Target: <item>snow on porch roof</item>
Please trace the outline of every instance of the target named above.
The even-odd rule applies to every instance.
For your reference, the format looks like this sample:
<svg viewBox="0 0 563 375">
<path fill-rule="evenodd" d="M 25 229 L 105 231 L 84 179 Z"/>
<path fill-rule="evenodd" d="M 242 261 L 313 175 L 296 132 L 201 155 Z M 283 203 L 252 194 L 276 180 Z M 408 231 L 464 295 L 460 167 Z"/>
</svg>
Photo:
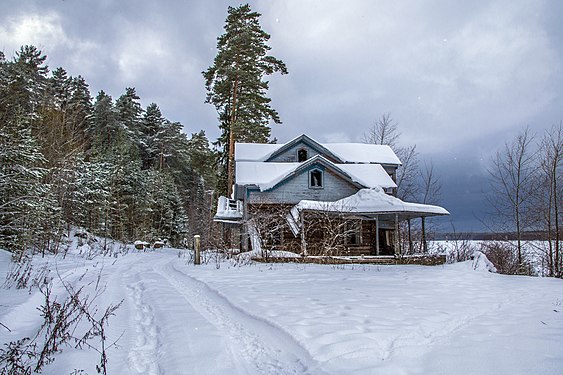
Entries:
<svg viewBox="0 0 563 375">
<path fill-rule="evenodd" d="M 338 172 L 346 174 L 353 181 L 365 187 L 370 188 L 375 187 L 392 188 L 397 186 L 380 164 L 334 164 L 320 156 L 317 156 L 304 163 L 244 162 L 236 162 L 236 175 L 235 179 L 237 185 L 255 185 L 259 187 L 261 191 L 269 190 L 288 177 L 300 167 L 305 167 L 306 164 L 314 164 L 318 162 L 331 167 Z"/>
<path fill-rule="evenodd" d="M 400 161 L 396 155 L 390 147 L 386 145 L 381 145 L 358 143 L 318 143 L 311 139 L 311 141 L 325 148 L 346 163 L 377 163 L 384 164 L 401 165 Z M 274 153 L 286 145 L 292 143 L 297 139 L 304 136 L 301 136 L 285 144 L 269 144 L 247 143 L 236 143 L 235 148 L 235 161 L 265 161 Z"/>
<path fill-rule="evenodd" d="M 334 202 L 303 200 L 298 203 L 294 208 L 298 210 L 307 210 L 337 212 L 350 213 L 371 216 L 377 214 L 386 214 L 397 213 L 406 218 L 413 217 L 445 215 L 450 215 L 447 210 L 439 206 L 415 203 L 405 202 L 395 197 L 386 194 L 381 188 L 376 187 L 371 189 L 363 189 L 352 195 Z"/>
</svg>

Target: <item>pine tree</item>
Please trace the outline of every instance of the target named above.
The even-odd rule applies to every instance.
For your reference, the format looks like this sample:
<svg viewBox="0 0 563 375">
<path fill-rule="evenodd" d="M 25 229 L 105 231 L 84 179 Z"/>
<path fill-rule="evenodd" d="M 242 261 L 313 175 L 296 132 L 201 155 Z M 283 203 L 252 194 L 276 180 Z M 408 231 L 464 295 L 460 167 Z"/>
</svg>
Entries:
<svg viewBox="0 0 563 375">
<path fill-rule="evenodd" d="M 199 133 L 190 143 L 182 130 L 182 124 L 165 119 L 156 103 L 151 104 L 144 112 L 134 88 L 130 88 L 115 102 L 101 90 L 93 104 L 87 82 L 81 76 L 71 77 L 62 67 L 55 69 L 49 77 L 44 55 L 34 46 L 25 46 L 8 62 L 0 51 L 0 246 L 21 255 L 27 249 L 58 251 L 63 228 L 75 225 L 83 227 L 99 235 L 125 241 L 139 239 L 152 240 L 165 237 L 178 244 L 190 231 L 191 220 L 197 220 L 201 210 L 189 211 L 194 217 L 187 217 L 188 210 L 205 196 L 206 184 L 213 184 L 211 177 L 202 178 L 203 173 L 212 176 L 211 153 L 204 133 Z M 199 171 L 192 170 L 196 164 Z"/>
<path fill-rule="evenodd" d="M 160 143 L 158 138 L 159 134 L 162 130 L 165 121 L 157 104 L 151 103 L 147 108 L 141 122 L 141 138 L 140 143 L 141 155 L 143 159 L 143 169 L 147 169 L 151 167 L 159 165 L 159 154 L 161 151 L 162 146 Z"/>
<path fill-rule="evenodd" d="M 230 194 L 234 177 L 234 145 L 235 141 L 254 142 L 268 142 L 270 135 L 269 121 L 281 123 L 278 113 L 270 105 L 271 99 L 266 96 L 269 81 L 263 80 L 264 76 L 279 72 L 287 75 L 287 68 L 283 62 L 267 54 L 271 48 L 267 45 L 270 35 L 263 31 L 259 23 L 260 14 L 251 10 L 250 6 L 246 4 L 235 8 L 229 7 L 225 27 L 225 33 L 217 38 L 217 54 L 212 65 L 203 74 L 206 81 L 205 85 L 208 92 L 206 102 L 214 105 L 218 111 L 221 133 L 217 143 L 222 152 L 222 164 L 227 166 L 227 194 Z"/>
<path fill-rule="evenodd" d="M 117 117 L 122 129 L 126 131 L 127 135 L 133 143 L 138 145 L 142 137 L 140 126 L 140 122 L 143 111 L 142 107 L 139 101 L 140 99 L 136 92 L 135 88 L 128 87 L 130 88 L 126 88 L 126 93 L 120 96 L 115 103 L 115 107 L 117 111 Z"/>
<path fill-rule="evenodd" d="M 79 133 L 82 137 L 88 128 L 90 128 L 90 124 L 92 117 L 93 106 L 88 84 L 86 82 L 84 78 L 80 76 L 71 79 L 70 86 L 70 90 L 71 94 L 69 100 L 69 114 L 67 124 L 70 133 Z"/>
<path fill-rule="evenodd" d="M 23 114 L 31 120 L 31 126 L 39 117 L 39 113 L 45 100 L 46 94 L 48 67 L 44 65 L 46 58 L 35 46 L 23 46 L 16 54 L 12 62 L 8 63 L 4 61 L 2 64 L 2 81 L 0 87 L 0 121 L 7 121 Z"/>
<path fill-rule="evenodd" d="M 39 149 L 38 144 L 32 134 L 29 116 L 16 114 L 12 119 L 3 123 L 0 129 L 0 247 L 19 254 L 34 244 L 34 235 L 46 208 L 42 203 L 49 188 L 41 181 L 47 172 L 43 166 L 45 160 Z"/>
<path fill-rule="evenodd" d="M 209 188 L 213 188 L 216 182 L 215 163 L 216 155 L 210 148 L 209 142 L 205 134 L 205 131 L 202 130 L 198 133 L 193 133 L 187 143 L 187 151 L 190 156 L 190 165 L 193 171 L 203 178 L 206 186 Z"/>
<path fill-rule="evenodd" d="M 107 148 L 111 148 L 114 143 L 117 139 L 119 134 L 125 131 L 119 126 L 117 111 L 114 106 L 112 97 L 108 95 L 102 90 L 97 95 L 93 108 L 92 123 L 88 132 L 88 136 L 92 143 L 91 147 L 104 149 Z"/>
</svg>

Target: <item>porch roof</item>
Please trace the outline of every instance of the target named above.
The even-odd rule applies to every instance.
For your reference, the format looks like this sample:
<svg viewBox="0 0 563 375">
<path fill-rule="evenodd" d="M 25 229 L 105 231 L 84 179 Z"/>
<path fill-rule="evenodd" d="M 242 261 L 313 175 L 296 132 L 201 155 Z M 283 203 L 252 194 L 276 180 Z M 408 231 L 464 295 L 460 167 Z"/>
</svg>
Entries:
<svg viewBox="0 0 563 375">
<path fill-rule="evenodd" d="M 425 217 L 432 216 L 449 215 L 448 211 L 442 207 L 434 205 L 406 202 L 387 194 L 380 187 L 376 187 L 371 189 L 363 189 L 352 195 L 334 202 L 302 200 L 291 210 L 309 211 L 337 212 L 343 214 L 353 216 L 359 216 L 369 218 L 383 217 L 394 218 L 396 214 L 399 220 L 405 220 L 417 217 Z"/>
</svg>

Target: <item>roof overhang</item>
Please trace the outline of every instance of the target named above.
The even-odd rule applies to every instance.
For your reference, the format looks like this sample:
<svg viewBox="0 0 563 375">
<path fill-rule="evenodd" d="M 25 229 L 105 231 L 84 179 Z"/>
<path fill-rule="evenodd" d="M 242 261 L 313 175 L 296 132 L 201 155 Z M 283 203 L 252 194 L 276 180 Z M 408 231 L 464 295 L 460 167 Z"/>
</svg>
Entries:
<svg viewBox="0 0 563 375">
<path fill-rule="evenodd" d="M 236 180 L 237 185 L 246 186 L 258 186 L 261 191 L 267 191 L 275 188 L 286 181 L 317 165 L 332 171 L 341 178 L 349 182 L 358 189 L 367 188 L 372 188 L 378 186 L 385 188 L 392 188 L 397 187 L 395 183 L 389 176 L 382 166 L 378 164 L 335 164 L 321 155 L 315 155 L 306 161 L 301 163 L 272 163 L 250 162 L 237 162 L 236 171 Z M 266 172 L 275 172 L 269 176 Z M 266 180 L 259 181 L 261 178 Z"/>
<path fill-rule="evenodd" d="M 414 218 L 449 215 L 448 211 L 442 207 L 434 205 L 406 202 L 387 194 L 380 188 L 375 188 L 371 189 L 363 189 L 348 197 L 333 202 L 302 200 L 294 207 L 295 210 L 302 211 L 307 211 L 330 212 L 348 216 L 355 216 L 370 219 L 380 219 L 384 218 L 406 220 Z"/>
</svg>

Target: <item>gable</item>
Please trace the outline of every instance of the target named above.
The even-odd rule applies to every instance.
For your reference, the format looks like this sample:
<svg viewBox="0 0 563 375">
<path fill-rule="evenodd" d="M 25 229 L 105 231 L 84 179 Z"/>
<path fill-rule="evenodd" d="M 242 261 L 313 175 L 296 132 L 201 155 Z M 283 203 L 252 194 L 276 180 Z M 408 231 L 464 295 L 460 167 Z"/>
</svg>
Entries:
<svg viewBox="0 0 563 375">
<path fill-rule="evenodd" d="M 303 150 L 307 152 L 307 160 L 315 156 L 320 155 L 334 163 L 341 163 L 345 162 L 321 144 L 305 135 L 302 135 L 281 146 L 278 149 L 271 153 L 265 161 L 270 162 L 299 162 L 298 157 L 298 151 Z"/>
<path fill-rule="evenodd" d="M 249 203 L 276 203 L 295 204 L 304 199 L 315 200 L 336 200 L 355 194 L 362 186 L 323 164 L 319 163 L 311 163 L 304 167 L 295 169 L 292 173 L 266 189 L 260 190 L 260 188 L 248 190 L 247 197 Z M 322 172 L 322 187 L 315 186 L 311 186 L 310 174 L 316 172 Z M 288 163 L 275 163 L 278 164 L 290 164 Z M 260 186 L 263 188 L 267 186 Z"/>
<path fill-rule="evenodd" d="M 237 185 L 253 185 L 257 187 L 262 191 L 269 190 L 301 173 L 302 170 L 309 170 L 313 168 L 329 169 L 334 174 L 360 188 L 365 187 L 369 188 L 377 186 L 385 188 L 391 188 L 397 186 L 381 165 L 377 164 L 335 164 L 319 155 L 317 155 L 303 163 L 251 162 L 237 162 L 235 180 Z"/>
<path fill-rule="evenodd" d="M 336 164 L 353 163 L 376 163 L 381 164 L 389 168 L 393 169 L 402 164 L 390 147 L 386 145 L 381 145 L 358 143 L 320 143 L 305 135 L 302 135 L 284 144 L 273 144 L 235 143 L 235 160 L 247 162 L 298 162 L 298 151 L 301 149 L 306 150 L 308 159 L 318 155 L 322 156 Z"/>
</svg>

